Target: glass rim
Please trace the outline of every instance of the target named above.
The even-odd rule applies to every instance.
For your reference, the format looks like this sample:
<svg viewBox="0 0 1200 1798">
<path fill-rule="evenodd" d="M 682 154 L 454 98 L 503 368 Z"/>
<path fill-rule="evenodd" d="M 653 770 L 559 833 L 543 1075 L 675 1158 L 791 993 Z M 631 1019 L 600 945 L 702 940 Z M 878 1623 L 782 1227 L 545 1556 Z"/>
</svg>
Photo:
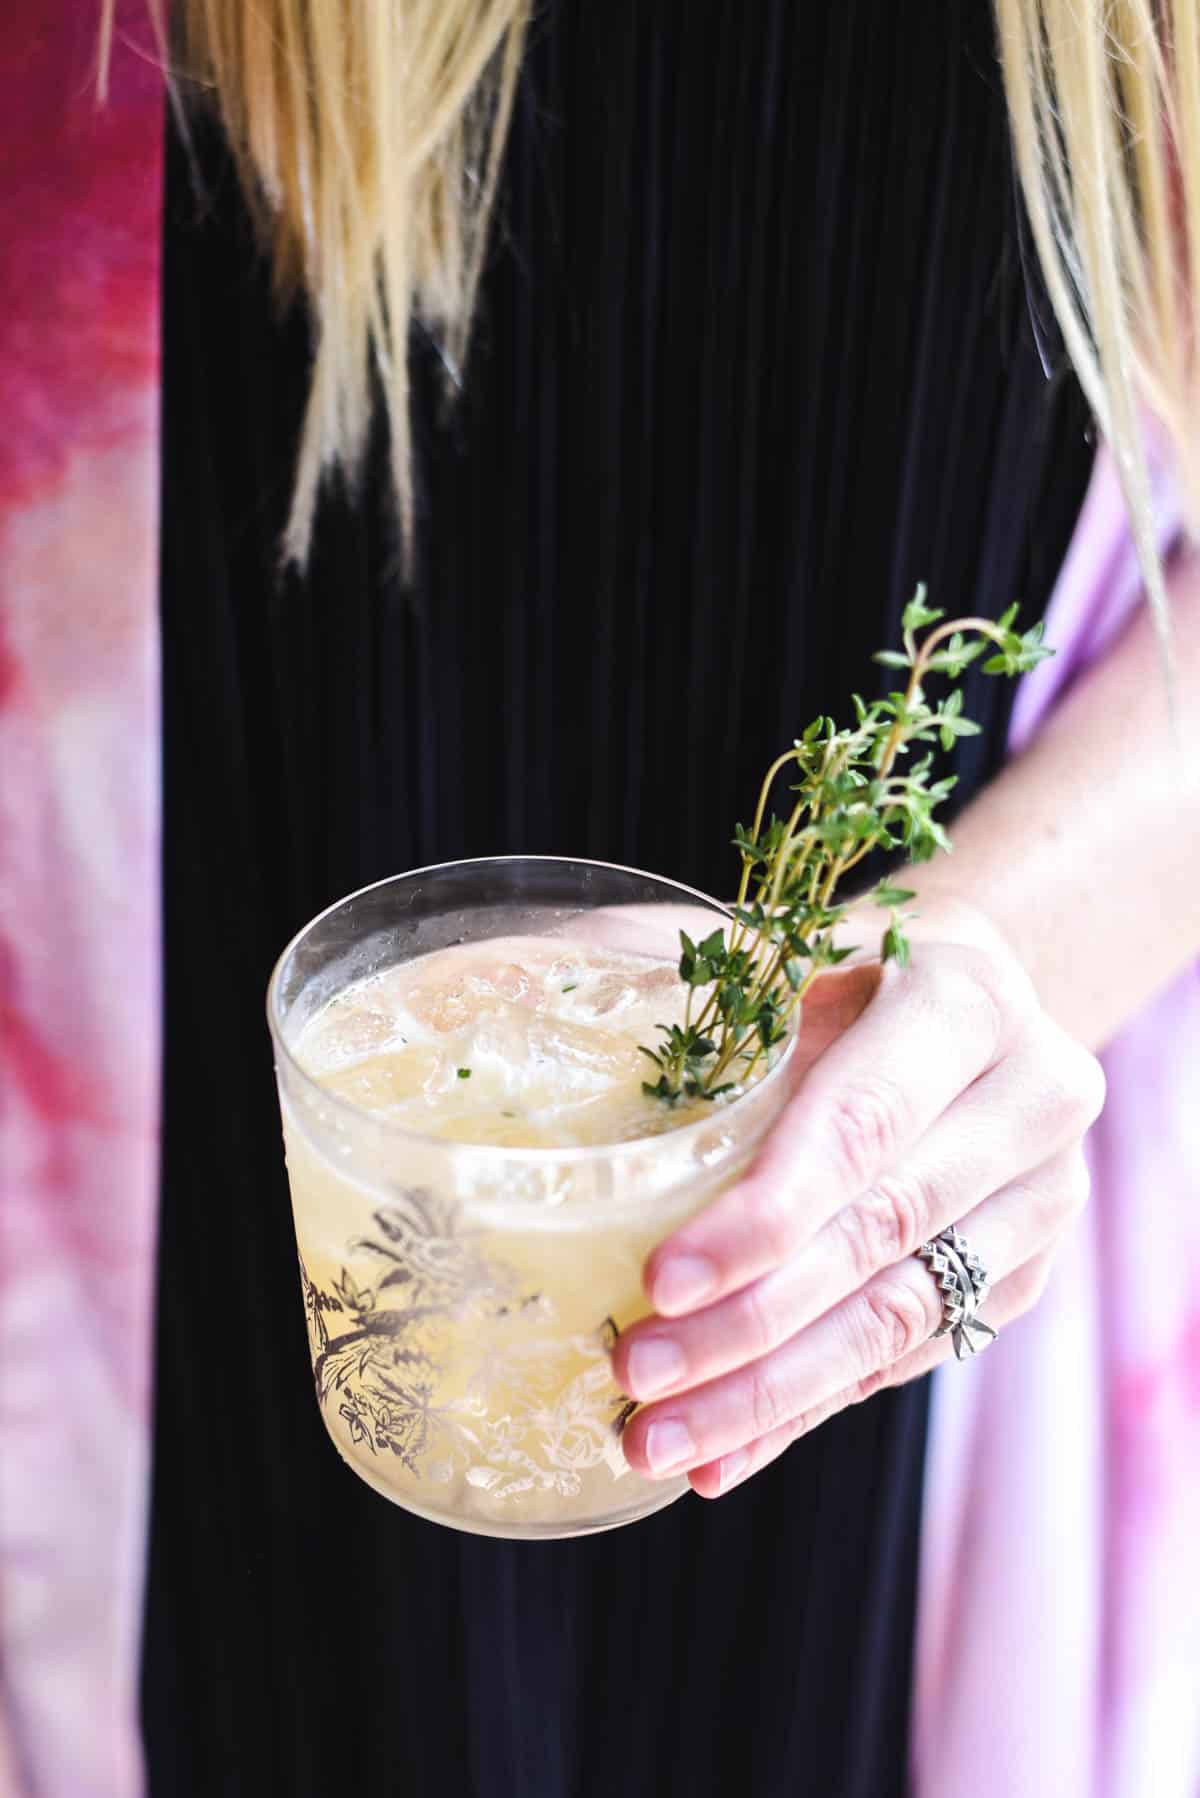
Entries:
<svg viewBox="0 0 1200 1798">
<path fill-rule="evenodd" d="M 792 1030 L 781 1056 L 749 1090 L 678 1128 L 606 1143 L 555 1146 L 474 1143 L 422 1132 L 378 1116 L 325 1087 L 303 1067 L 286 1042 L 279 1016 L 278 992 L 285 963 L 307 935 L 343 907 L 382 887 L 444 871 L 517 863 L 579 865 L 648 880 L 694 900 L 733 921 L 732 907 L 689 885 L 640 869 L 587 857 L 513 854 L 459 858 L 388 875 L 338 898 L 305 923 L 288 941 L 273 965 L 266 992 L 267 1023 L 274 1048 L 307 1093 L 359 1127 L 365 1126 L 389 1139 L 468 1158 L 531 1166 L 576 1165 L 645 1149 L 653 1143 L 668 1142 L 681 1148 L 711 1128 L 713 1119 L 773 1087 L 790 1062 L 796 1039 Z"/>
</svg>

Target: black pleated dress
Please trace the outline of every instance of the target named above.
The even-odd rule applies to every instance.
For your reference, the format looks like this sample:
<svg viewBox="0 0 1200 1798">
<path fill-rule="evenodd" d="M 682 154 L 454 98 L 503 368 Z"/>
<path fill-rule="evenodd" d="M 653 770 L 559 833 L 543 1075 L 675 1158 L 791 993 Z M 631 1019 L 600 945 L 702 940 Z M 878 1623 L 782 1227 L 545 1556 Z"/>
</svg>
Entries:
<svg viewBox="0 0 1200 1798">
<path fill-rule="evenodd" d="M 726 893 L 735 868 L 728 838 L 771 758 L 808 718 L 878 684 L 870 653 L 895 638 L 900 607 L 921 578 L 938 605 L 993 614 L 1017 597 L 1028 621 L 1044 606 L 1081 502 L 1091 459 L 1082 405 L 1069 380 L 1047 380 L 1027 310 L 998 73 L 985 1 L 547 0 L 532 33 L 465 397 L 446 415 L 429 347 L 415 344 L 420 523 L 416 579 L 402 583 L 379 441 L 361 500 L 327 499 L 306 579 L 275 573 L 307 370 L 304 319 L 278 319 L 221 144 L 198 127 L 195 167 L 171 144 L 166 217 L 162 614 L 164 664 L 166 1024 L 156 1435 L 143 1708 L 153 1798 L 741 1798 L 741 1794 L 890 1798 L 905 1791 L 916 1564 L 927 1395 L 919 1384 L 838 1417 L 724 1501 L 685 1500 L 640 1525 L 593 1539 L 524 1545 L 468 1538 L 407 1517 L 348 1473 L 326 1440 L 313 1397 L 262 1000 L 271 963 L 288 936 L 325 903 L 369 880 L 443 858 L 522 850 L 609 858 Z M 1001 761 L 1011 690 L 979 680 L 967 700 L 986 727 L 960 760 L 966 797 Z"/>
</svg>

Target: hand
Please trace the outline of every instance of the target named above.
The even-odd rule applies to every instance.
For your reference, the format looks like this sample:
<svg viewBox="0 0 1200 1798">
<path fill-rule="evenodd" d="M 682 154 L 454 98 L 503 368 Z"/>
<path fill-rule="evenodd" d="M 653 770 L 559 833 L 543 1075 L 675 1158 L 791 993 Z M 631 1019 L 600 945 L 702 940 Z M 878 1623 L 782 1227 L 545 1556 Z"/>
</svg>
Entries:
<svg viewBox="0 0 1200 1798">
<path fill-rule="evenodd" d="M 941 1295 L 915 1248 L 951 1224 L 959 1224 L 994 1282 L 982 1316 L 998 1328 L 1031 1307 L 1043 1289 L 1054 1250 L 1088 1195 L 1082 1137 L 1103 1103 L 1104 1079 L 1097 1061 L 1047 1017 L 1017 959 L 990 928 L 975 930 L 973 942 L 939 940 L 927 917 L 907 969 L 872 962 L 827 975 L 812 987 L 795 1051 L 794 1093 L 745 1177 L 654 1250 L 645 1267 L 646 1291 L 657 1313 L 627 1330 L 614 1349 L 615 1376 L 627 1395 L 648 1403 L 627 1424 L 623 1448 L 632 1467 L 653 1478 L 686 1472 L 696 1493 L 715 1498 L 769 1463 L 794 1441 L 845 1406 L 928 1371 L 951 1351 L 949 1339 L 930 1340 L 942 1317 Z"/>
</svg>

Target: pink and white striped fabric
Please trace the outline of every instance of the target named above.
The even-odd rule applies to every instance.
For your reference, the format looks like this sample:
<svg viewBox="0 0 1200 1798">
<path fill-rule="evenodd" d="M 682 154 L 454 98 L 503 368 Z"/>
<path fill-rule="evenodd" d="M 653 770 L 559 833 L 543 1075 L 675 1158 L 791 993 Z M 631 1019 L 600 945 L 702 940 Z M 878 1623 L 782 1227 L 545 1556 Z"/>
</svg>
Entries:
<svg viewBox="0 0 1200 1798">
<path fill-rule="evenodd" d="M 159 996 L 157 557 L 158 457 L 158 300 L 163 93 L 138 3 L 121 8 L 110 104 L 100 110 L 94 93 L 98 8 L 71 0 L 0 6 L 0 1086 L 0 1791 L 4 1798 L 128 1798 L 140 1788 L 135 1696 L 148 1456 L 152 1268 L 156 1210 Z"/>
<path fill-rule="evenodd" d="M 147 1483 L 160 1028 L 157 673 L 158 300 L 163 92 L 137 0 L 121 5 L 109 107 L 93 105 L 94 9 L 71 0 L 0 8 L 0 420 L 0 1056 L 5 1104 L 0 1117 L 0 1798 L 137 1798 L 143 1786 L 136 1722 L 136 1674 Z M 917 1798 L 1195 1798 L 1200 1788 L 1200 1616 L 1194 1603 L 1192 1524 L 1200 1505 L 1200 1108 L 1187 1109 L 1200 1065 L 1200 978 L 1192 976 L 1153 1005 L 1108 1051 L 1109 1105 L 1091 1140 L 1096 1200 L 1042 1307 L 975 1366 L 938 1380 L 920 1598 L 915 1760 Z M 1013 742 L 1024 742 L 1067 681 L 1103 646 L 1137 595 L 1137 578 L 1111 468 L 1102 457 L 1050 614 L 1059 657 L 1030 677 L 1019 699 Z"/>
</svg>

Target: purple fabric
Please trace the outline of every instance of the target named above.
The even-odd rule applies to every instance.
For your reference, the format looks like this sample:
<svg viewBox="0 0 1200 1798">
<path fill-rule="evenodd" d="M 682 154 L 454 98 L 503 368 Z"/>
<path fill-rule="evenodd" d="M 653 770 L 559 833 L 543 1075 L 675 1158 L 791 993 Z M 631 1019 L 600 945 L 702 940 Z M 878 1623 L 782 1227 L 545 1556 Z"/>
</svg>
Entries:
<svg viewBox="0 0 1200 1798">
<path fill-rule="evenodd" d="M 916 1798 L 1188 1798 L 1200 1794 L 1200 1612 L 1196 1528 L 1200 1505 L 1200 969 L 1195 967 L 1145 1009 L 1104 1052 L 1108 1102 L 1088 1141 L 1094 1196 L 1079 1228 L 1060 1256 L 1044 1301 L 971 1368 L 950 1367 L 937 1375 L 924 1516 L 914 1724 Z M 1017 752 L 1030 741 L 1062 692 L 1108 647 L 1140 598 L 1140 581 L 1114 465 L 1102 452 L 1049 612 L 1048 637 L 1059 653 L 1025 680 L 1014 713 L 1010 745 Z M 1160 477 L 1155 490 L 1162 544 L 1178 535 L 1178 512 L 1168 481 Z"/>
</svg>

